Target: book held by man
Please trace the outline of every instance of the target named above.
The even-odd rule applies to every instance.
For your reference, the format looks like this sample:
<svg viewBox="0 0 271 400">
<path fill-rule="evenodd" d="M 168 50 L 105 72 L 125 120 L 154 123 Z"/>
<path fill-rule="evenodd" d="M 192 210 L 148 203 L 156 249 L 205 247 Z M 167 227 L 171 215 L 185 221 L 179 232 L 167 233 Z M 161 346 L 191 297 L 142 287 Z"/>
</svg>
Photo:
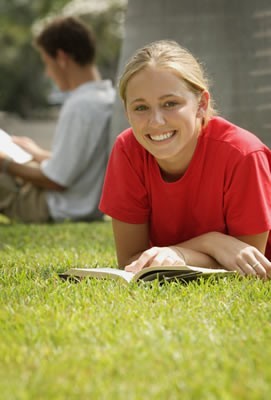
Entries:
<svg viewBox="0 0 271 400">
<path fill-rule="evenodd" d="M 11 158 L 16 162 L 22 164 L 26 163 L 32 160 L 32 155 L 27 152 L 19 146 L 13 142 L 11 136 L 7 133 L 4 130 L 0 129 L 0 151 L 1 151 Z"/>
<path fill-rule="evenodd" d="M 113 279 L 122 281 L 127 283 L 141 281 L 152 281 L 156 279 L 160 281 L 180 281 L 184 283 L 200 278 L 200 277 L 207 278 L 211 276 L 220 277 L 226 276 L 234 273 L 233 271 L 229 271 L 222 269 L 212 269 L 193 266 L 181 265 L 183 266 L 152 266 L 144 268 L 135 274 L 124 270 L 111 268 L 72 268 L 62 273 L 57 274 L 63 279 L 79 281 L 87 277 L 102 279 Z"/>
</svg>

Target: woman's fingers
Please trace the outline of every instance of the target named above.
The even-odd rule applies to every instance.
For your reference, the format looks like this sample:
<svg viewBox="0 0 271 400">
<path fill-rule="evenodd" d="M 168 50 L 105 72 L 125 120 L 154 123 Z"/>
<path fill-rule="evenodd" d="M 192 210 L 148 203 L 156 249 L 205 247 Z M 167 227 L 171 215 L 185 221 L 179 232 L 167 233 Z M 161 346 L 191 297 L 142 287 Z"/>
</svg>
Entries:
<svg viewBox="0 0 271 400">
<path fill-rule="evenodd" d="M 126 266 L 125 267 L 125 271 L 132 272 L 136 273 L 137 272 L 137 268 L 136 263 L 138 261 L 133 261 L 133 262 Z"/>
<path fill-rule="evenodd" d="M 244 252 L 238 257 L 237 262 L 238 267 L 241 269 L 244 275 L 252 275 L 257 276 L 263 279 L 267 279 L 271 277 L 271 262 L 259 251 L 256 248 L 250 247 L 247 252 Z"/>
<path fill-rule="evenodd" d="M 265 270 L 268 278 L 271 278 L 271 261 L 270 261 L 261 253 L 260 252 L 257 258 L 257 262 L 258 260 L 259 262 Z"/>
<path fill-rule="evenodd" d="M 268 278 L 266 270 L 260 262 L 256 262 L 250 267 L 253 269 L 257 276 L 261 277 L 262 279 L 266 279 Z"/>
<path fill-rule="evenodd" d="M 154 247 L 152 248 L 147 250 L 143 252 L 139 258 L 131 263 L 132 264 L 127 265 L 125 268 L 126 271 L 133 272 L 135 273 L 148 266 L 152 263 L 152 261 L 156 255 L 158 250 L 156 249 L 159 249 Z"/>
<path fill-rule="evenodd" d="M 184 261 L 182 260 L 175 254 L 169 249 L 166 251 L 162 251 L 157 253 L 157 254 L 153 259 L 151 263 L 152 266 L 165 266 L 180 265 L 184 265 Z"/>
<path fill-rule="evenodd" d="M 184 265 L 185 263 L 175 251 L 168 247 L 158 248 L 160 247 L 154 247 L 149 249 L 142 253 L 142 255 L 135 261 L 125 267 L 126 271 L 134 272 L 138 272 L 138 271 L 151 265 L 154 266 L 163 266 L 180 265 Z"/>
<path fill-rule="evenodd" d="M 257 274 L 253 267 L 248 263 L 244 263 L 239 269 L 241 270 L 243 276 L 244 275 L 252 275 L 256 276 Z"/>
</svg>

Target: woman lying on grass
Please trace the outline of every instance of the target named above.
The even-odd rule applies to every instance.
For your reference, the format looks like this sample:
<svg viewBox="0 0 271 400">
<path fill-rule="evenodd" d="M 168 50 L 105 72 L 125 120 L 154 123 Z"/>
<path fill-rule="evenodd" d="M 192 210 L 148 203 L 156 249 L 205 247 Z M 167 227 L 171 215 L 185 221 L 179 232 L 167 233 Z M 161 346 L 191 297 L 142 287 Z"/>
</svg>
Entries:
<svg viewBox="0 0 271 400">
<path fill-rule="evenodd" d="M 206 79 L 200 65 L 188 51 L 171 41 L 158 41 L 138 50 L 128 63 L 120 80 L 120 92 L 131 127 L 118 136 L 109 161 L 100 207 L 103 212 L 111 216 L 119 265 L 129 271 L 137 271 L 149 265 L 163 265 L 186 264 L 212 268 L 221 267 L 238 272 L 243 275 L 254 275 L 266 279 L 271 276 L 271 151 L 253 134 L 215 115 Z"/>
</svg>

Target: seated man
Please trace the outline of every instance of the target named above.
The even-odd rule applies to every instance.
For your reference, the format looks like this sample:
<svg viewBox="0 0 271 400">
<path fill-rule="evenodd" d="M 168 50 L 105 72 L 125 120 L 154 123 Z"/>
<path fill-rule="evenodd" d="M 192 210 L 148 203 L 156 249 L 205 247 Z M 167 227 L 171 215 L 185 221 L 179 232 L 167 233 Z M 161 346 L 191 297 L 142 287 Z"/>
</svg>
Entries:
<svg viewBox="0 0 271 400">
<path fill-rule="evenodd" d="M 111 81 L 101 79 L 99 72 L 95 63 L 96 46 L 92 32 L 80 21 L 71 17 L 57 19 L 47 25 L 35 40 L 35 44 L 45 65 L 47 74 L 56 84 L 60 90 L 70 92 L 61 109 L 53 141 L 52 152 L 47 151 L 38 146 L 32 139 L 24 137 L 13 137 L 14 142 L 33 155 L 34 164 L 19 164 L 10 159 L 4 154 L 0 152 L 0 212 L 8 217 L 25 223 L 70 220 L 91 220 L 100 219 L 102 215 L 98 208 L 99 201 L 107 159 L 107 144 L 109 132 L 109 125 L 115 94 Z"/>
</svg>

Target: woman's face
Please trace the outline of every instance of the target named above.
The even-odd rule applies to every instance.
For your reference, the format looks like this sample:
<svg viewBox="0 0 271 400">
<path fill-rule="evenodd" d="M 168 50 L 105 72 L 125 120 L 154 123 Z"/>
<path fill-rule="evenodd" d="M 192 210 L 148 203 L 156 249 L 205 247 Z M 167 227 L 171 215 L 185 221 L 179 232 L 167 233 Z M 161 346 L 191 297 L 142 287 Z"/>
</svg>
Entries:
<svg viewBox="0 0 271 400">
<path fill-rule="evenodd" d="M 155 157 L 162 170 L 169 172 L 176 169 L 183 173 L 187 167 L 193 155 L 196 145 L 202 118 L 204 117 L 209 98 L 208 92 L 203 92 L 199 100 L 195 94 L 188 89 L 183 80 L 174 73 L 173 70 L 165 69 L 160 69 L 154 66 L 148 66 L 134 75 L 128 82 L 126 90 L 126 111 L 128 119 L 133 129 L 134 134 L 139 143 Z"/>
</svg>

